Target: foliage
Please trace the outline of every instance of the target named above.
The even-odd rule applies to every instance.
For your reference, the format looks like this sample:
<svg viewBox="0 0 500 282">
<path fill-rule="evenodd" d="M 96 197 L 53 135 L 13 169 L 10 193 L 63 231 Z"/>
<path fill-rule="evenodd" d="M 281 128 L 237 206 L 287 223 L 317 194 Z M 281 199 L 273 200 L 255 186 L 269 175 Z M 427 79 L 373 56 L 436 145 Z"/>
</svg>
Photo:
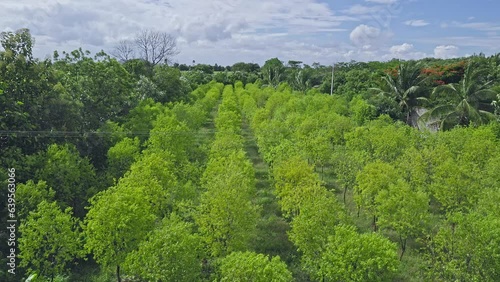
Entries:
<svg viewBox="0 0 500 282">
<path fill-rule="evenodd" d="M 221 277 L 221 281 L 241 281 L 239 282 L 247 281 L 264 282 L 271 281 L 276 282 L 283 281 L 283 282 L 292 280 L 292 275 L 285 263 L 281 261 L 279 256 L 269 258 L 262 254 L 258 254 L 250 252 L 233 252 L 221 260 L 220 267 Z"/>
<path fill-rule="evenodd" d="M 398 267 L 398 262 L 394 244 L 387 239 L 376 233 L 358 234 L 353 227 L 343 225 L 339 225 L 335 230 L 335 235 L 329 237 L 325 250 L 318 259 L 319 261 L 319 269 L 316 277 L 328 281 L 389 281 L 396 271 Z"/>
<path fill-rule="evenodd" d="M 491 104 L 496 98 L 497 93 L 491 89 L 491 81 L 482 82 L 481 77 L 483 77 L 486 69 L 477 68 L 473 62 L 469 62 L 465 70 L 464 77 L 459 83 L 455 83 L 438 86 L 434 90 L 434 94 L 445 94 L 453 98 L 446 104 L 440 105 L 429 111 L 419 119 L 424 123 L 438 123 L 440 128 L 444 130 L 449 129 L 455 125 L 466 126 L 470 125 L 475 126 L 485 124 L 494 119 L 494 109 Z"/>
<path fill-rule="evenodd" d="M 420 101 L 426 101 L 425 93 L 425 82 L 426 78 L 421 74 L 421 65 L 418 63 L 409 61 L 411 62 L 401 63 L 398 68 L 395 76 L 389 73 L 382 78 L 383 83 L 381 88 L 372 88 L 371 90 L 381 95 L 386 95 L 395 101 L 399 106 L 401 111 L 405 117 L 405 122 L 410 125 L 416 126 L 411 117 L 413 111 Z"/>
<path fill-rule="evenodd" d="M 65 273 L 67 264 L 72 262 L 77 258 L 82 258 L 85 254 L 82 250 L 82 241 L 78 224 L 71 214 L 71 208 L 62 211 L 56 202 L 49 203 L 44 200 L 38 205 L 36 210 L 31 212 L 27 219 L 23 222 L 19 228 L 21 235 L 19 239 L 19 247 L 21 262 L 20 266 L 27 267 L 29 271 L 34 271 L 39 273 L 40 275 L 52 278 L 57 275 Z"/>
<path fill-rule="evenodd" d="M 128 254 L 137 248 L 139 244 L 154 227 L 156 217 L 153 214 L 148 199 L 142 191 L 130 185 L 119 185 L 102 192 L 93 197 L 90 202 L 90 207 L 85 219 L 84 232 L 86 238 L 85 249 L 93 254 L 94 259 L 102 266 L 117 266 L 117 274 L 120 280 L 119 267 L 125 260 Z"/>
<path fill-rule="evenodd" d="M 43 201 L 49 202 L 53 202 L 55 198 L 55 191 L 50 187 L 49 187 L 45 181 L 38 181 L 36 184 L 33 180 L 29 180 L 27 183 L 18 185 L 16 190 L 17 204 L 18 207 L 17 212 L 19 218 L 26 219 L 31 211 L 35 211 L 38 205 Z"/>
<path fill-rule="evenodd" d="M 149 281 L 197 281 L 200 277 L 201 271 L 202 242 L 199 235 L 193 233 L 192 229 L 192 224 L 184 222 L 175 214 L 171 214 L 170 217 L 164 218 L 161 225 L 148 235 L 146 239 L 140 243 L 138 249 L 128 254 L 126 260 L 124 267 L 127 271 Z"/>
<path fill-rule="evenodd" d="M 64 207 L 72 207 L 76 216 L 80 217 L 84 217 L 84 211 L 85 201 L 95 194 L 99 190 L 97 189 L 96 177 L 94 169 L 87 158 L 82 158 L 76 150 L 74 146 L 69 144 L 61 145 L 52 144 L 48 147 L 46 152 L 42 157 L 43 164 L 40 170 L 36 171 L 36 179 L 46 181 L 48 186 L 53 188 L 55 192 L 55 199 Z"/>
</svg>

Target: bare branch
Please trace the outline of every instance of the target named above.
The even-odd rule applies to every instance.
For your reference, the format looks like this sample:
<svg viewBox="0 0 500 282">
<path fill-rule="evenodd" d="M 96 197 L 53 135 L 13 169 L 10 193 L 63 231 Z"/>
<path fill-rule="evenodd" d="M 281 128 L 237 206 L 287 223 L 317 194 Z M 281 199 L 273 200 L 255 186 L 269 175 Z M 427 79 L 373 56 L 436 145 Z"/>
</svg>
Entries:
<svg viewBox="0 0 500 282">
<path fill-rule="evenodd" d="M 126 40 L 121 40 L 117 45 L 112 53 L 112 55 L 118 59 L 119 61 L 124 62 L 134 58 L 134 54 L 135 52 L 133 42 Z"/>
<path fill-rule="evenodd" d="M 163 62 L 166 62 L 171 59 L 172 56 L 178 54 L 176 43 L 176 38 L 164 32 L 153 31 L 149 30 L 144 30 L 136 36 L 135 43 L 141 54 L 142 59 L 150 62 L 153 66 Z"/>
</svg>

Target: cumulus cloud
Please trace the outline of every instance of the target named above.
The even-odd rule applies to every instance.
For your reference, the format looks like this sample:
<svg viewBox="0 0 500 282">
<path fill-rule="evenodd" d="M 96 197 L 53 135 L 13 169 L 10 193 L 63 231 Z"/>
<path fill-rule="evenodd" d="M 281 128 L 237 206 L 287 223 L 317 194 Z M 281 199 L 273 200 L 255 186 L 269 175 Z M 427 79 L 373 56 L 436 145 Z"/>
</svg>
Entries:
<svg viewBox="0 0 500 282">
<path fill-rule="evenodd" d="M 416 27 L 420 27 L 429 25 L 429 23 L 424 20 L 418 19 L 420 20 L 409 20 L 404 22 L 405 25 Z"/>
<path fill-rule="evenodd" d="M 390 48 L 390 52 L 393 54 L 404 54 L 408 53 L 414 49 L 414 48 L 413 44 L 404 43 L 401 45 L 395 45 Z"/>
<path fill-rule="evenodd" d="M 351 42 L 358 46 L 370 46 L 377 41 L 379 37 L 381 34 L 381 30 L 378 28 L 372 26 L 364 25 L 366 24 L 362 24 L 354 28 L 350 34 L 350 38 Z"/>
<path fill-rule="evenodd" d="M 400 45 L 394 45 L 389 48 L 389 54 L 384 55 L 383 58 L 387 60 L 394 59 L 392 58 L 407 59 L 420 59 L 428 56 L 426 53 L 415 50 L 414 45 L 408 43 L 404 43 Z"/>
<path fill-rule="evenodd" d="M 451 45 L 441 45 L 434 48 L 434 57 L 438 58 L 442 58 L 445 59 L 457 57 L 458 55 L 459 48 L 457 46 Z"/>
</svg>

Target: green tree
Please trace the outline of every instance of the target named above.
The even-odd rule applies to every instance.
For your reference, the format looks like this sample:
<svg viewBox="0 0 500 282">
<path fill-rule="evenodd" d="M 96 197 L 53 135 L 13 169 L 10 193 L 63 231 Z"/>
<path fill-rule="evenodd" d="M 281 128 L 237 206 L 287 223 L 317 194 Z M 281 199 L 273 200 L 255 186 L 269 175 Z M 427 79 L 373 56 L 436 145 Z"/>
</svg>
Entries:
<svg viewBox="0 0 500 282">
<path fill-rule="evenodd" d="M 48 186 L 53 188 L 56 193 L 54 198 L 63 206 L 71 206 L 76 216 L 83 217 L 85 213 L 84 208 L 87 200 L 97 192 L 96 174 L 92 165 L 87 158 L 81 158 L 74 145 L 69 144 L 61 145 L 53 144 L 48 147 L 46 152 L 42 154 L 43 160 L 42 168 L 36 172 L 36 179 L 46 181 Z"/>
<path fill-rule="evenodd" d="M 500 274 L 499 270 L 500 264 L 500 224 L 498 216 L 498 209 L 492 200 L 493 199 L 498 200 L 499 196 L 498 189 L 495 194 L 488 194 L 492 199 L 486 199 L 483 204 L 490 209 L 481 208 L 468 214 L 461 213 L 457 213 L 450 217 L 439 226 L 439 230 L 435 235 L 431 235 L 427 243 L 427 251 L 425 255 L 427 269 L 426 278 L 433 281 L 496 281 Z"/>
<path fill-rule="evenodd" d="M 413 111 L 420 102 L 428 100 L 424 97 L 425 87 L 425 83 L 426 77 L 421 74 L 421 64 L 410 60 L 409 62 L 402 63 L 398 66 L 396 76 L 388 72 L 382 79 L 382 88 L 372 88 L 371 90 L 382 95 L 390 97 L 397 102 L 401 110 L 405 117 L 405 122 L 409 125 L 416 126 L 416 123 L 412 120 Z"/>
<path fill-rule="evenodd" d="M 255 177 L 252 165 L 246 158 L 242 151 L 238 151 L 229 154 L 228 156 L 210 160 L 203 177 L 203 185 L 207 190 L 201 195 L 199 210 L 195 219 L 203 236 L 211 251 L 212 256 L 216 257 L 225 255 L 233 251 L 245 251 L 249 246 L 250 241 L 255 234 L 258 215 L 259 211 L 257 206 L 251 202 L 255 195 Z"/>
<path fill-rule="evenodd" d="M 372 233 L 360 234 L 351 226 L 340 225 L 335 228 L 335 233 L 328 238 L 328 242 L 325 247 L 325 251 L 318 258 L 319 269 L 316 275 L 321 281 L 389 281 L 398 269 L 398 259 L 395 245 L 387 239 L 376 233 Z"/>
<path fill-rule="evenodd" d="M 49 203 L 44 200 L 38 206 L 36 210 L 31 212 L 27 219 L 20 225 L 19 229 L 21 236 L 19 239 L 19 246 L 21 262 L 20 266 L 28 268 L 28 271 L 37 272 L 41 275 L 50 278 L 52 282 L 55 276 L 66 272 L 66 265 L 85 255 L 82 251 L 82 239 L 77 221 L 71 215 L 71 208 L 62 211 L 56 202 Z"/>
<path fill-rule="evenodd" d="M 387 190 L 383 190 L 378 193 L 375 199 L 377 206 L 378 222 L 381 228 L 389 227 L 396 231 L 399 236 L 399 240 L 401 252 L 399 258 L 401 260 L 406 250 L 407 240 L 410 238 L 414 238 L 423 232 L 430 216 L 429 209 L 429 196 L 424 192 L 412 189 L 409 183 L 400 180 L 393 184 L 390 184 Z"/>
<path fill-rule="evenodd" d="M 185 281 L 187 282 L 199 280 L 202 270 L 202 266 L 201 259 L 203 254 L 202 247 L 202 240 L 200 236 L 193 233 L 193 227 L 191 223 L 184 222 L 176 215 L 173 212 L 170 216 L 163 219 L 162 224 L 149 234 L 145 240 L 141 242 L 138 249 L 128 254 L 124 268 L 131 274 L 136 275 L 148 281 Z"/>
<path fill-rule="evenodd" d="M 347 223 L 347 219 L 345 211 L 338 201 L 335 195 L 321 186 L 315 197 L 304 201 L 300 206 L 300 213 L 291 220 L 291 229 L 288 233 L 290 239 L 302 254 L 301 260 L 303 268 L 309 273 L 314 275 L 318 270 L 318 263 L 317 259 L 324 250 L 324 248 L 328 241 L 328 237 L 335 232 L 335 227 L 340 223 Z"/>
<path fill-rule="evenodd" d="M 313 198 L 322 193 L 322 188 L 317 174 L 313 172 L 313 167 L 311 166 L 304 160 L 299 157 L 294 157 L 278 163 L 273 169 L 273 175 L 275 183 L 276 195 L 278 197 L 280 206 L 284 216 L 290 218 L 295 216 L 299 213 L 303 203 Z"/>
<path fill-rule="evenodd" d="M 33 61 L 32 50 L 34 43 L 34 38 L 31 36 L 29 28 L 18 29 L 16 32 L 0 32 L 0 42 L 5 51 L 11 53 L 13 57 L 22 56 L 25 60 L 29 61 Z"/>
<path fill-rule="evenodd" d="M 262 65 L 261 71 L 265 82 L 269 85 L 275 88 L 279 85 L 280 82 L 284 81 L 285 77 L 284 76 L 285 71 L 285 67 L 281 61 L 277 58 L 272 58 L 274 59 L 267 60 L 263 66 Z"/>
<path fill-rule="evenodd" d="M 131 165 L 139 158 L 140 152 L 140 142 L 138 136 L 133 139 L 129 138 L 125 138 L 119 142 L 109 149 L 107 154 L 108 160 L 108 171 L 109 175 L 116 179 L 117 179 L 124 175 L 125 172 L 130 169 Z"/>
<path fill-rule="evenodd" d="M 292 281 L 292 275 L 285 263 L 281 261 L 279 255 L 271 258 L 264 255 L 251 252 L 233 252 L 221 260 L 220 265 L 220 274 L 221 278 L 220 281 L 235 281 L 242 282 L 246 281 L 259 282 L 285 282 Z"/>
<path fill-rule="evenodd" d="M 120 267 L 125 261 L 128 254 L 139 246 L 140 242 L 144 240 L 149 231 L 153 229 L 156 218 L 151 210 L 151 205 L 148 200 L 143 191 L 132 186 L 122 184 L 111 188 L 96 195 L 90 201 L 90 207 L 85 219 L 84 232 L 86 238 L 85 249 L 92 253 L 95 260 L 101 265 L 107 267 L 112 266 L 116 266 L 116 271 L 117 281 L 121 282 Z"/>
<path fill-rule="evenodd" d="M 443 94 L 452 97 L 450 102 L 444 105 L 440 105 L 424 114 L 420 119 L 422 123 L 438 124 L 440 129 L 447 130 L 457 125 L 462 126 L 476 126 L 487 123 L 495 118 L 492 103 L 497 98 L 497 94 L 491 87 L 492 81 L 483 82 L 482 78 L 488 70 L 486 69 L 477 68 L 473 62 L 469 62 L 465 70 L 463 79 L 458 83 L 453 83 L 439 86 L 434 89 L 433 94 Z"/>
<path fill-rule="evenodd" d="M 377 196 L 383 191 L 389 189 L 390 185 L 396 183 L 399 174 L 395 168 L 390 164 L 379 161 L 367 164 L 358 174 L 356 178 L 357 184 L 355 187 L 355 194 L 354 198 L 357 205 L 365 209 L 373 218 L 372 225 L 375 232 L 378 228 L 377 224 L 378 216 L 378 204 L 376 200 Z"/>
<path fill-rule="evenodd" d="M 127 114 L 129 110 L 136 106 L 138 100 L 133 89 L 133 82 L 128 72 L 121 64 L 104 53 L 97 53 L 94 58 L 89 57 L 90 52 L 85 52 L 80 49 L 72 51 L 70 54 L 65 54 L 65 58 L 56 61 L 53 66 L 56 76 L 61 83 L 61 91 L 65 92 L 75 100 L 80 102 L 82 106 L 80 114 L 80 123 L 78 128 L 72 129 L 82 131 L 95 130 L 108 120 L 116 120 L 120 116 Z"/>
<path fill-rule="evenodd" d="M 154 75 L 152 78 L 152 80 L 156 85 L 162 96 L 158 97 L 153 97 L 156 102 L 164 103 L 185 100 L 191 90 L 189 86 L 182 78 L 181 72 L 178 69 L 166 66 L 167 65 L 159 65 L 154 68 Z"/>
<path fill-rule="evenodd" d="M 433 181 L 430 187 L 432 194 L 441 205 L 441 207 L 445 212 L 463 211 L 467 210 L 475 205 L 479 196 L 478 192 L 482 190 L 481 183 L 481 177 L 482 173 L 468 163 L 461 163 L 451 158 L 448 158 L 435 168 L 435 171 L 433 177 Z"/>
</svg>

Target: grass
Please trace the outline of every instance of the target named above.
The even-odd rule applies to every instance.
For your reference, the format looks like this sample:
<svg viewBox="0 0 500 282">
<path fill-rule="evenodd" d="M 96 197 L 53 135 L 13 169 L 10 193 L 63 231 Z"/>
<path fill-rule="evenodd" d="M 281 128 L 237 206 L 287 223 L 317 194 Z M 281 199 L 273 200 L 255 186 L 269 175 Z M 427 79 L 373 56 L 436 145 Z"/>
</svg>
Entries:
<svg viewBox="0 0 500 282">
<path fill-rule="evenodd" d="M 290 228 L 289 224 L 281 215 L 281 211 L 276 197 L 273 192 L 274 190 L 269 174 L 269 168 L 259 153 L 257 144 L 255 138 L 250 129 L 247 122 L 244 122 L 242 128 L 242 134 L 244 138 L 244 144 L 247 155 L 253 165 L 255 173 L 256 196 L 255 203 L 262 207 L 261 217 L 257 226 L 257 235 L 254 241 L 254 250 L 259 253 L 267 254 L 273 256 L 279 255 L 281 259 L 289 264 L 296 263 L 297 253 L 293 244 L 289 241 L 287 233 Z"/>
</svg>

